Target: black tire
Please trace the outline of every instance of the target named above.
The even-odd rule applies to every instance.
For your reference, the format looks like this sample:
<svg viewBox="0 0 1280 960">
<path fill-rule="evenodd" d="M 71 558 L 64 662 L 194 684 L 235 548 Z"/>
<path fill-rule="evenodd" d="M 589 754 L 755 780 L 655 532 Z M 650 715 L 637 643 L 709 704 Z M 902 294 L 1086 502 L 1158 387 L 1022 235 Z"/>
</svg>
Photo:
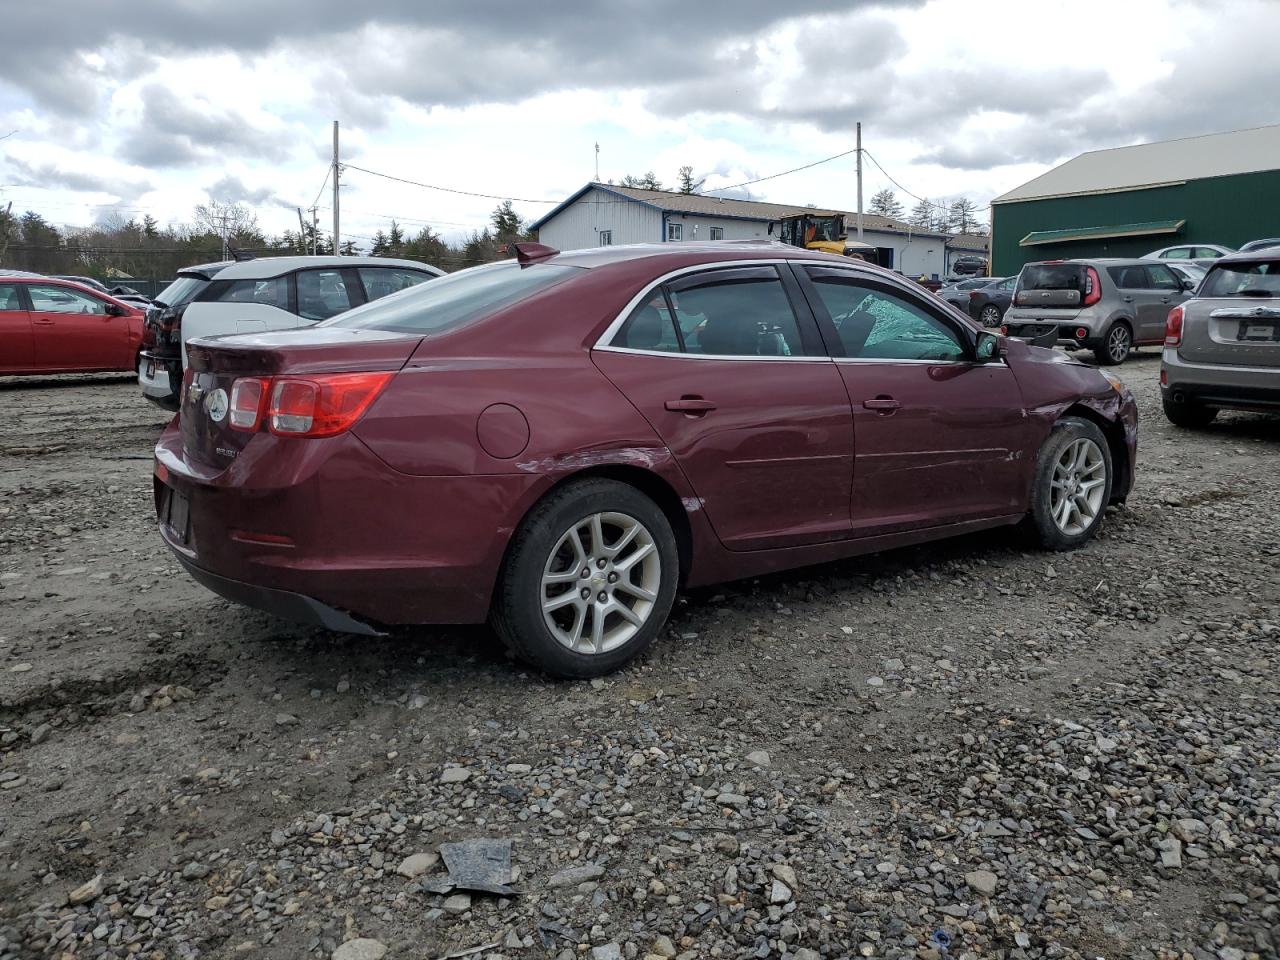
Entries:
<svg viewBox="0 0 1280 960">
<path fill-rule="evenodd" d="M 1103 338 L 1102 342 L 1093 350 L 1097 363 L 1101 366 L 1119 365 L 1125 361 L 1133 347 L 1133 340 L 1132 329 L 1126 321 L 1118 320 L 1109 327 Z"/>
<path fill-rule="evenodd" d="M 1167 419 L 1174 425 L 1182 428 L 1195 429 L 1207 427 L 1216 417 L 1219 411 L 1215 408 L 1207 407 L 1192 401 L 1185 401 L 1181 403 L 1172 402 L 1166 399 L 1163 403 L 1163 409 Z"/>
<path fill-rule="evenodd" d="M 1091 421 L 1074 417 L 1065 417 L 1057 422 L 1039 452 L 1033 477 L 1027 525 L 1042 548 L 1058 551 L 1075 549 L 1094 537 L 1102 524 L 1114 480 L 1113 466 L 1109 446 L 1100 428 Z M 1086 529 L 1070 534 L 1059 527 L 1052 516 L 1052 485 L 1056 465 L 1068 447 L 1079 439 L 1091 439 L 1101 452 L 1105 468 L 1105 478 L 1101 506 Z"/>
<path fill-rule="evenodd" d="M 527 515 L 514 536 L 496 588 L 490 624 L 516 657 L 554 676 L 569 679 L 583 679 L 609 674 L 642 653 L 652 642 L 667 621 L 679 582 L 679 551 L 669 520 L 656 503 L 632 486 L 602 477 L 573 482 L 550 495 Z M 660 582 L 645 622 L 621 646 L 600 653 L 582 654 L 561 643 L 548 627 L 542 611 L 543 573 L 554 550 L 568 530 L 598 513 L 622 513 L 639 522 L 651 537 L 659 560 Z"/>
<path fill-rule="evenodd" d="M 979 320 L 985 327 L 992 328 L 999 326 L 1003 316 L 1003 313 L 999 306 L 993 303 L 990 303 L 983 306 L 979 314 Z"/>
</svg>

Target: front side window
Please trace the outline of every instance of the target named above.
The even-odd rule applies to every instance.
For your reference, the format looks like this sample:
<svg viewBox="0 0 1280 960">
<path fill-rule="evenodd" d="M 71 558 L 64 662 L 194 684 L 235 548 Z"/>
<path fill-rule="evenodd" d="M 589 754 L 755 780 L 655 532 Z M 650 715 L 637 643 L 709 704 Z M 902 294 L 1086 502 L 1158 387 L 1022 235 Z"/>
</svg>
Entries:
<svg viewBox="0 0 1280 960">
<path fill-rule="evenodd" d="M 350 304 L 346 287 L 341 274 L 338 270 L 304 270 L 297 274 L 297 292 L 298 314 L 305 319 L 316 321 L 327 319 L 350 308 Z"/>
<path fill-rule="evenodd" d="M 947 324 L 903 297 L 853 281 L 829 277 L 814 277 L 815 287 L 835 326 L 846 356 L 860 359 L 955 361 L 965 359 L 965 350 L 956 332 Z"/>
<path fill-rule="evenodd" d="M 598 246 L 607 246 L 612 245 L 612 234 L 611 230 L 600 230 L 598 237 Z"/>
<path fill-rule="evenodd" d="M 18 311 L 23 309 L 17 286 L 13 284 L 0 284 L 0 312 L 11 311 Z"/>
<path fill-rule="evenodd" d="M 1181 284 L 1178 278 L 1170 268 L 1164 265 L 1153 265 L 1146 267 L 1151 287 L 1159 290 L 1176 291 L 1181 289 Z"/>
<path fill-rule="evenodd" d="M 682 238 L 682 224 L 678 223 L 667 223 L 667 241 L 680 241 Z"/>
<path fill-rule="evenodd" d="M 1195 257 L 1202 259 L 1217 259 L 1223 256 L 1222 251 L 1207 247 L 1195 248 Z"/>
<path fill-rule="evenodd" d="M 28 286 L 28 292 L 31 298 L 33 310 L 38 312 L 103 315 L 107 314 L 107 304 L 89 294 L 67 287 L 33 284 Z"/>
<path fill-rule="evenodd" d="M 724 238 L 724 228 L 713 226 L 709 228 L 709 234 L 710 240 L 714 241 L 723 240 Z"/>
<path fill-rule="evenodd" d="M 1191 248 L 1171 248 L 1160 254 L 1160 258 L 1165 259 L 1189 259 L 1193 256 Z"/>
<path fill-rule="evenodd" d="M 1119 289 L 1142 289 L 1148 287 L 1148 280 L 1146 270 L 1141 265 L 1130 265 L 1108 267 L 1107 270 L 1112 280 Z"/>
<path fill-rule="evenodd" d="M 267 279 L 248 279 L 228 281 L 219 285 L 222 289 L 211 298 L 217 302 L 265 304 L 287 310 L 288 306 L 287 278 L 282 277 Z"/>
<path fill-rule="evenodd" d="M 469 268 L 399 292 L 348 311 L 323 325 L 346 328 L 388 330 L 422 335 L 450 330 L 529 297 L 582 272 L 582 268 L 553 264 L 534 264 L 521 267 L 516 261 L 506 260 L 484 266 Z"/>
</svg>

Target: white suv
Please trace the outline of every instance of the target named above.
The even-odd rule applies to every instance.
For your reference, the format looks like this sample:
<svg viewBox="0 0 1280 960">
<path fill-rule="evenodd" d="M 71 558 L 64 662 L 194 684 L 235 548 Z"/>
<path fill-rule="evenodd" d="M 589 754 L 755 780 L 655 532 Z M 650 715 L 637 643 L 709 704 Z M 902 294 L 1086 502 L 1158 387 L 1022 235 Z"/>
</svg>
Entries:
<svg viewBox="0 0 1280 960">
<path fill-rule="evenodd" d="M 307 327 L 359 305 L 442 275 L 443 270 L 415 261 L 370 257 L 299 257 L 263 258 L 235 263 L 221 270 L 187 308 L 182 318 L 182 366 L 187 367 L 186 343 L 193 338 L 228 334 L 255 333 Z"/>
</svg>

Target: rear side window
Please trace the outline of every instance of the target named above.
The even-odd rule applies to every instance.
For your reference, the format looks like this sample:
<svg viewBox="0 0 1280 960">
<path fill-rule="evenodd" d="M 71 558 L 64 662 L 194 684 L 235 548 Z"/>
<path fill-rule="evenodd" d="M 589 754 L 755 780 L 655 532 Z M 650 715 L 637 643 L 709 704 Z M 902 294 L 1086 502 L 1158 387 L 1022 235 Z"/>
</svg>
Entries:
<svg viewBox="0 0 1280 960">
<path fill-rule="evenodd" d="M 250 279 L 218 281 L 211 285 L 209 295 L 200 299 L 217 302 L 265 304 L 288 310 L 288 285 L 286 276 L 268 279 Z"/>
<path fill-rule="evenodd" d="M 1215 264 L 1206 276 L 1197 295 L 1204 298 L 1223 297 L 1280 297 L 1280 258 L 1274 260 L 1250 263 Z"/>
<path fill-rule="evenodd" d="M 514 261 L 502 262 L 468 269 L 392 294 L 349 311 L 324 324 L 344 328 L 385 330 L 417 334 L 437 333 L 452 329 L 528 298 L 579 273 L 582 268 L 551 264 L 520 265 Z"/>
<path fill-rule="evenodd" d="M 347 310 L 351 306 L 342 272 L 335 269 L 325 270 L 304 270 L 297 273 L 297 293 L 298 315 L 305 319 L 317 321 L 327 319 Z"/>
<path fill-rule="evenodd" d="M 1071 263 L 1052 264 L 1042 263 L 1026 265 L 1022 270 L 1019 279 L 1019 287 L 1024 290 L 1072 290 L 1084 293 L 1084 271 L 1082 265 Z"/>
<path fill-rule="evenodd" d="M 360 267 L 358 272 L 368 300 L 372 301 L 432 279 L 433 275 L 418 271 L 396 268 L 374 267 Z"/>
<path fill-rule="evenodd" d="M 664 292 L 661 288 L 633 312 L 611 342 L 612 346 L 635 350 L 682 353 L 682 344 Z"/>
<path fill-rule="evenodd" d="M 12 284 L 0 284 L 0 311 L 17 311 L 23 309 L 17 286 Z"/>
<path fill-rule="evenodd" d="M 671 286 L 669 293 L 686 353 L 718 356 L 761 357 L 804 356 L 799 327 L 776 269 L 768 267 L 709 271 Z"/>
<path fill-rule="evenodd" d="M 1192 248 L 1171 248 L 1160 254 L 1160 258 L 1165 259 L 1188 259 L 1192 258 Z"/>
</svg>

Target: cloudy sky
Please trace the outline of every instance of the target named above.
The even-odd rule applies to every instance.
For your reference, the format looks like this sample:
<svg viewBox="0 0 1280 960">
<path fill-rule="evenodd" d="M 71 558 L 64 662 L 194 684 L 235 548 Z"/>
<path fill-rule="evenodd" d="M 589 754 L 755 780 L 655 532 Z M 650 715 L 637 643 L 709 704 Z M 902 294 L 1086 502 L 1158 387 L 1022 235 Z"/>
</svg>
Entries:
<svg viewBox="0 0 1280 960">
<path fill-rule="evenodd" d="M 1087 149 L 1278 123 L 1280 0 L 736 0 L 731 4 L 666 0 L 608 0 L 594 4 L 501 0 L 352 2 L 348 0 L 130 0 L 0 0 L 7 41 L 0 67 L 0 203 L 38 210 L 57 223 L 86 226 L 112 209 L 179 223 L 207 199 L 251 203 L 268 233 L 298 226 L 295 207 L 320 202 L 322 224 L 331 216 L 325 181 L 333 118 L 341 121 L 344 159 L 373 171 L 461 190 L 515 197 L 519 212 L 533 219 L 594 175 L 596 141 L 602 180 L 652 170 L 667 184 L 689 163 L 710 190 L 785 170 L 851 149 L 855 121 L 862 120 L 866 150 L 888 175 L 867 162 L 866 197 L 893 179 L 913 194 L 936 198 L 966 195 L 982 204 L 1063 159 Z M 485 222 L 494 201 L 409 186 L 350 169 L 343 177 L 343 236 L 369 237 L 394 215 L 409 229 L 427 222 L 451 239 Z M 750 187 L 751 198 L 849 208 L 856 197 L 852 157 Z"/>
</svg>

